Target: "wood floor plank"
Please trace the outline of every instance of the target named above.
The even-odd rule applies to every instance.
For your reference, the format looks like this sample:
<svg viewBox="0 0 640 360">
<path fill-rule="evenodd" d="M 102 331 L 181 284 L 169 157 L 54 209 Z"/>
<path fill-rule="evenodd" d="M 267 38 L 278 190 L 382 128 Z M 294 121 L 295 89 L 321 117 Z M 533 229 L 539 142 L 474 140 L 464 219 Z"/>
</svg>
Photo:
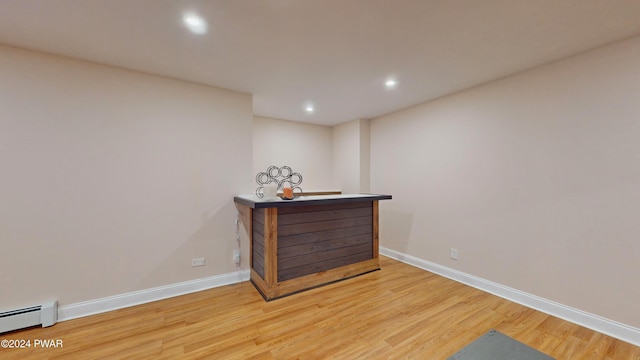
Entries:
<svg viewBox="0 0 640 360">
<path fill-rule="evenodd" d="M 61 322 L 50 328 L 35 328 L 0 335 L 0 339 L 61 339 L 65 343 L 62 348 L 0 349 L 0 359 L 269 359 L 444 359 L 489 330 L 495 329 L 560 360 L 569 359 L 640 360 L 640 348 L 554 317 L 391 259 L 380 257 L 381 270 L 266 303 L 249 282 L 231 285 L 83 318 Z"/>
</svg>

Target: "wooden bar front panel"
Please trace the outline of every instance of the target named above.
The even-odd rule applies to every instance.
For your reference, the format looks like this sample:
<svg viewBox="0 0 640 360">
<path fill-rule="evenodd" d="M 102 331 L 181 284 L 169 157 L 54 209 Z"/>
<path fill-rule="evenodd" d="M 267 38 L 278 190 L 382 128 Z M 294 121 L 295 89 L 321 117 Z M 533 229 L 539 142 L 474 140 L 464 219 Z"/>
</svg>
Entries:
<svg viewBox="0 0 640 360">
<path fill-rule="evenodd" d="M 267 301 L 300 291 L 362 274 L 379 269 L 378 248 L 378 201 L 348 202 L 287 207 L 274 207 L 251 209 L 250 215 L 251 231 L 251 280 Z"/>
<path fill-rule="evenodd" d="M 254 209 L 252 219 L 252 245 L 251 249 L 252 253 L 252 262 L 251 267 L 259 274 L 261 278 L 265 278 L 264 266 L 265 262 L 264 231 L 265 226 L 264 223 L 265 213 L 266 209 Z"/>
<path fill-rule="evenodd" d="M 357 203 L 336 204 L 278 209 L 277 279 L 280 282 L 374 258 L 373 257 L 373 209 L 372 202 L 355 202 Z"/>
</svg>

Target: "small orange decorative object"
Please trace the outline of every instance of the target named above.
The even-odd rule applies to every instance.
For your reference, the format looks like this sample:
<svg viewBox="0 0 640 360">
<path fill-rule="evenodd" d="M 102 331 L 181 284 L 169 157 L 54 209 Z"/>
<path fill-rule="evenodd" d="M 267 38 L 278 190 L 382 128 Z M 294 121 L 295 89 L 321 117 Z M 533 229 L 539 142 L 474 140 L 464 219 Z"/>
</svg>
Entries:
<svg viewBox="0 0 640 360">
<path fill-rule="evenodd" d="M 292 188 L 288 187 L 284 187 L 286 188 L 283 188 L 283 198 L 286 199 L 294 199 L 293 192 Z"/>
</svg>

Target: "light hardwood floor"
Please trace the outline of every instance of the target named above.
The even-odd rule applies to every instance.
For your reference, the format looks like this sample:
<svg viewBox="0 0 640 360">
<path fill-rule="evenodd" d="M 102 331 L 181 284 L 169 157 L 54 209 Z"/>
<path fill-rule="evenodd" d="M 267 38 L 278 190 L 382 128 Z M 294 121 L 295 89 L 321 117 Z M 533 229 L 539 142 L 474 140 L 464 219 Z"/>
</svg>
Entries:
<svg viewBox="0 0 640 360">
<path fill-rule="evenodd" d="M 266 303 L 248 282 L 218 288 L 98 315 L 58 323 L 51 328 L 36 328 L 0 335 L 0 339 L 32 339 L 31 349 L 0 349 L 0 359 L 279 359 L 443 359 L 491 329 L 496 329 L 558 359 L 640 359 L 640 348 L 402 263 L 381 256 L 382 270 Z M 34 339 L 61 339 L 64 347 L 56 349 L 33 348 Z"/>
</svg>

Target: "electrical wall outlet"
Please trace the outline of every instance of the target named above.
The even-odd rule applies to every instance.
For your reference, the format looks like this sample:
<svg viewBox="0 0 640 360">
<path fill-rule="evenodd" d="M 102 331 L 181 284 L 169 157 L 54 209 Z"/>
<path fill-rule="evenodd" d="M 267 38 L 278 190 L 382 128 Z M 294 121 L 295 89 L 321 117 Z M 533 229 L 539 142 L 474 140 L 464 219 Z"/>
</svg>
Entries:
<svg viewBox="0 0 640 360">
<path fill-rule="evenodd" d="M 454 260 L 458 260 L 458 249 L 452 248 L 450 250 L 450 258 Z"/>
<path fill-rule="evenodd" d="M 240 262 L 240 251 L 239 249 L 235 249 L 234 251 L 233 249 L 233 259 L 234 263 L 239 264 Z"/>
<path fill-rule="evenodd" d="M 204 266 L 205 264 L 205 258 L 196 258 L 192 259 L 192 267 Z"/>
</svg>

